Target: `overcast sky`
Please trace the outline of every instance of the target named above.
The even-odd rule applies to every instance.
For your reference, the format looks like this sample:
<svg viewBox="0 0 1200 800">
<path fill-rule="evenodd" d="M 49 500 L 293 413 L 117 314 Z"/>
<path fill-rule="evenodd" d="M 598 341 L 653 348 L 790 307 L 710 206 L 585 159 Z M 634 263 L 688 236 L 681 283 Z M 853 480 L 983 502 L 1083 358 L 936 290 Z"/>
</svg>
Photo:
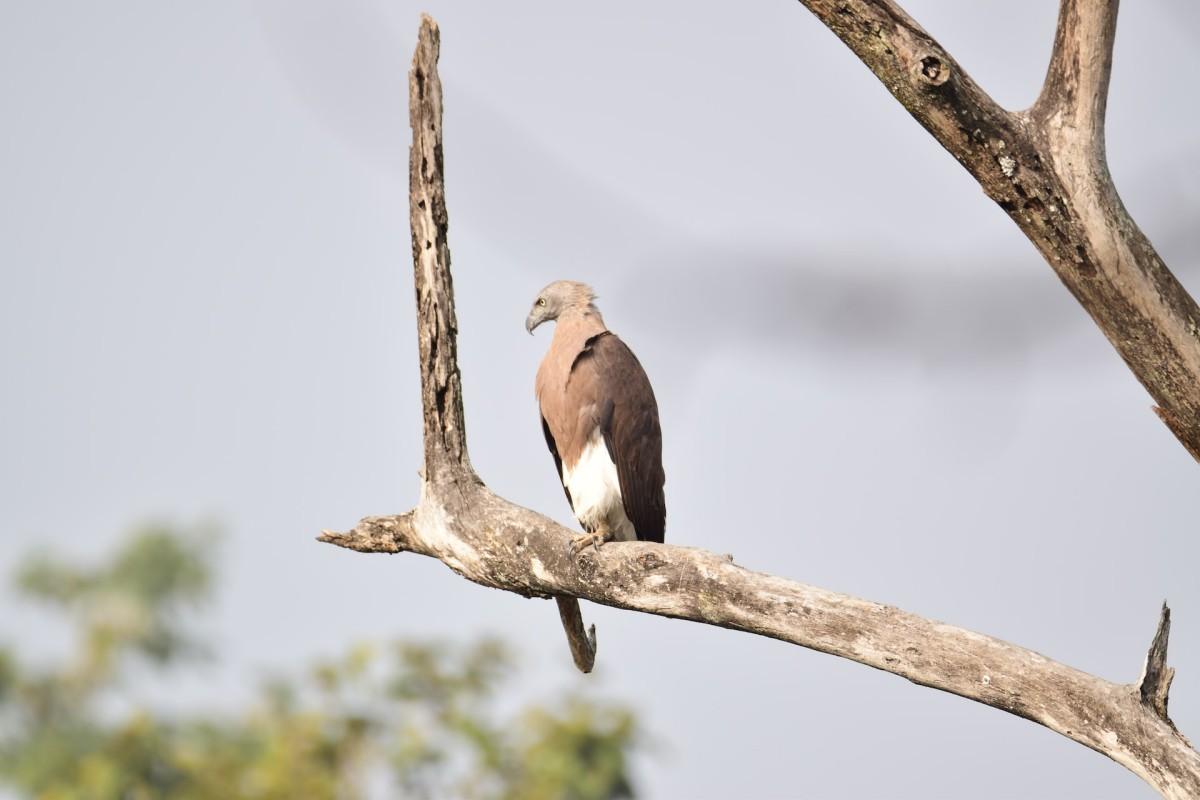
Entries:
<svg viewBox="0 0 1200 800">
<path fill-rule="evenodd" d="M 222 521 L 221 597 L 212 631 L 226 662 L 173 682 L 168 693 L 184 705 L 233 705 L 268 671 L 294 668 L 364 637 L 502 635 L 522 654 L 521 698 L 540 698 L 583 683 L 635 706 L 657 743 L 637 765 L 647 798 L 1152 797 L 1130 772 L 1026 721 L 841 660 L 747 635 L 584 605 L 600 632 L 599 669 L 590 677 L 574 673 L 552 604 L 478 588 L 429 559 L 359 555 L 313 542 L 321 528 L 349 528 L 362 515 L 405 511 L 417 501 L 420 421 L 407 208 L 407 72 L 421 9 L 442 24 L 448 195 L 469 440 L 479 474 L 503 496 L 571 522 L 537 422 L 531 382 L 550 332 L 527 337 L 522 321 L 539 287 L 561 277 L 593 283 L 608 322 L 637 352 L 655 385 L 664 425 L 669 540 L 735 554 L 739 563 L 997 635 L 1115 681 L 1135 680 L 1164 596 L 1174 606 L 1172 715 L 1184 732 L 1200 736 L 1200 606 L 1197 467 L 1153 414 L 1148 396 L 1017 228 L 848 51 L 798 3 L 613 0 L 607 3 L 281 0 L 0 3 L 0 503 L 5 511 L 0 570 L 39 543 L 84 555 L 104 553 L 139 519 Z M 1110 103 L 1108 155 L 1125 203 L 1185 285 L 1200 292 L 1199 10 L 1194 0 L 1147 0 L 1122 6 Z M 911 0 L 905 6 L 1005 106 L 1024 107 L 1035 98 L 1053 37 L 1054 2 Z M 5 601 L 0 637 L 58 646 L 29 608 Z"/>
</svg>

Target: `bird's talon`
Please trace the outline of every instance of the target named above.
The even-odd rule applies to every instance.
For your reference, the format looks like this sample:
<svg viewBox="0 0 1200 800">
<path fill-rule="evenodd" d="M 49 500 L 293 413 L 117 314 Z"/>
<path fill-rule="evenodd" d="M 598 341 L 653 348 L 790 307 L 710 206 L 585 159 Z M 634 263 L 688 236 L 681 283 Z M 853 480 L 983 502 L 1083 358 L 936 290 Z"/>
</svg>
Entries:
<svg viewBox="0 0 1200 800">
<path fill-rule="evenodd" d="M 571 539 L 570 548 L 573 556 L 579 556 L 590 544 L 597 553 L 601 545 L 607 540 L 607 536 L 602 533 L 587 533 L 575 536 Z"/>
</svg>

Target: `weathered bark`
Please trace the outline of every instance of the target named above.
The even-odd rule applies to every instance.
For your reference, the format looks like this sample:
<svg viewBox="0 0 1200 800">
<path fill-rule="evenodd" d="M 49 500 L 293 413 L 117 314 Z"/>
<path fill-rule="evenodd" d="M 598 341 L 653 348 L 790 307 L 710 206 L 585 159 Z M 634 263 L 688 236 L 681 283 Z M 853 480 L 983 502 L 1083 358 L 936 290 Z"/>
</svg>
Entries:
<svg viewBox="0 0 1200 800">
<path fill-rule="evenodd" d="M 530 597 L 581 598 L 616 607 L 763 635 L 862 663 L 1032 720 L 1112 758 L 1145 779 L 1166 798 L 1200 798 L 1200 756 L 1167 717 L 1167 695 L 1173 671 L 1166 664 L 1169 610 L 1165 607 L 1138 682 L 1117 685 L 1006 642 L 875 603 L 748 570 L 733 563 L 733 559 L 692 548 L 640 542 L 614 543 L 574 555 L 567 546 L 573 533 L 549 519 L 491 493 L 475 473 L 468 458 L 460 376 L 456 353 L 456 328 L 442 168 L 441 89 L 436 70 L 440 35 L 433 20 L 424 16 L 410 80 L 412 136 L 410 199 L 426 459 L 418 507 L 403 515 L 364 518 L 348 533 L 323 532 L 319 540 L 363 552 L 414 553 L 436 558 L 469 581 Z M 563 623 L 582 630 L 582 622 L 567 604 Z M 941 74 L 930 63 L 924 67 L 936 81 Z M 595 657 L 592 639 L 582 659 Z"/>
<path fill-rule="evenodd" d="M 723 556 L 692 548 L 648 543 L 614 543 L 572 559 L 565 544 L 574 533 L 541 515 L 499 498 L 471 475 L 464 493 L 426 485 L 419 507 L 406 515 L 365 518 L 348 533 L 325 532 L 320 540 L 363 552 L 416 553 L 439 559 L 470 581 L 532 598 L 568 594 L 610 606 L 758 634 L 839 656 L 1024 717 L 1104 754 L 1138 774 L 1168 798 L 1200 798 L 1200 757 L 1165 716 L 1166 684 L 1143 679 L 1136 684 L 1118 684 L 1087 674 L 1007 642 L 904 612 L 899 609 L 745 569 Z M 1153 647 L 1147 661 L 1162 664 Z M 1162 699 L 1161 712 L 1155 698 L 1160 686 Z"/>
<path fill-rule="evenodd" d="M 418 329 L 419 356 L 422 367 L 422 394 L 424 418 L 425 481 L 436 486 L 454 485 L 463 478 L 474 478 L 466 447 L 460 373 L 457 365 L 456 322 L 451 275 L 443 165 L 442 124 L 442 88 L 437 68 L 441 39 L 434 21 L 425 15 L 409 78 L 410 118 L 413 140 L 410 152 L 410 228 L 419 324 Z M 558 599 L 560 617 L 575 664 L 583 673 L 591 672 L 595 657 L 595 629 L 585 630 L 578 602 L 573 596 Z M 433 380 L 424 380 L 426 368 L 434 370 Z"/>
<path fill-rule="evenodd" d="M 1193 457 L 1200 461 L 1200 310 L 1126 211 L 1109 174 L 1105 156 L 1104 120 L 1119 0 L 1062 0 L 1054 48 L 1044 87 L 1035 105 L 1026 111 L 1008 112 L 987 95 L 937 42 L 891 0 L 800 0 L 871 69 L 887 89 L 971 174 L 1026 235 L 1103 332 L 1157 404 L 1154 410 Z"/>
</svg>

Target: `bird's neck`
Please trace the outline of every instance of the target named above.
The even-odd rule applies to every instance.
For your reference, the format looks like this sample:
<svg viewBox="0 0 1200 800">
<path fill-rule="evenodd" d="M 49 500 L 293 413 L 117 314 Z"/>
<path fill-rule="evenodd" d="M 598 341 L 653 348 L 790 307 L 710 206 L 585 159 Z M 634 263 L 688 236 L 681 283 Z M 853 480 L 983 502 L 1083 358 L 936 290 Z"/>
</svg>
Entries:
<svg viewBox="0 0 1200 800">
<path fill-rule="evenodd" d="M 602 316 L 595 306 L 589 305 L 583 308 L 570 309 L 560 315 L 556 323 L 554 337 L 558 346 L 565 346 L 570 350 L 572 345 L 581 347 L 587 339 L 607 330 Z"/>
<path fill-rule="evenodd" d="M 563 390 L 569 378 L 573 364 L 589 338 L 607 330 L 602 317 L 593 305 L 583 309 L 570 309 L 559 315 L 551 343 L 539 367 L 535 383 L 535 394 L 541 399 L 547 390 L 557 394 Z"/>
</svg>

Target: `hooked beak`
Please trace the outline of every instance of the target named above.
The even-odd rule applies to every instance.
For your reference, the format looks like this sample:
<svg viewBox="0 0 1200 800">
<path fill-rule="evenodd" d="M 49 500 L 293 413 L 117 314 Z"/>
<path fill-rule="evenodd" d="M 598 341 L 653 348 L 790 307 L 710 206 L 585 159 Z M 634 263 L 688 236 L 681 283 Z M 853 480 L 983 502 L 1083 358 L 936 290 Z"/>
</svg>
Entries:
<svg viewBox="0 0 1200 800">
<path fill-rule="evenodd" d="M 532 336 L 534 329 L 544 320 L 536 319 L 533 313 L 531 313 L 526 320 L 525 326 L 528 333 Z"/>
</svg>

